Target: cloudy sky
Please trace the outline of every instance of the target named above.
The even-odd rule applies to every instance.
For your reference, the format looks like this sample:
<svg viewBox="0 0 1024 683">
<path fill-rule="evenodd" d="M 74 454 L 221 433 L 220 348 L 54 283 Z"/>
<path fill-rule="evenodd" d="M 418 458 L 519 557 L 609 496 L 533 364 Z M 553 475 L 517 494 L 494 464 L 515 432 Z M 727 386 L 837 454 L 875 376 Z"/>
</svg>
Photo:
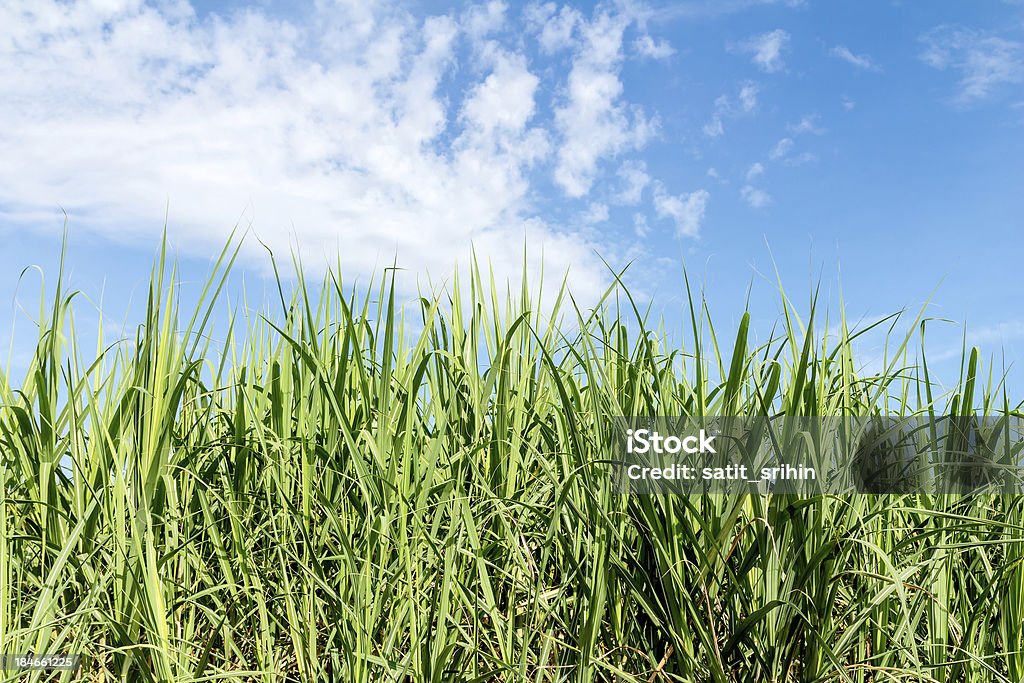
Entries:
<svg viewBox="0 0 1024 683">
<path fill-rule="evenodd" d="M 18 275 L 31 263 L 52 274 L 67 212 L 75 283 L 116 315 L 143 283 L 165 223 L 186 277 L 201 279 L 209 259 L 237 224 L 281 255 L 296 248 L 312 270 L 340 257 L 348 277 L 363 277 L 396 259 L 410 273 L 442 278 L 475 247 L 501 277 L 520 270 L 525 238 L 530 269 L 569 270 L 572 287 L 582 301 L 592 300 L 609 282 L 607 267 L 632 263 L 628 280 L 669 322 L 682 314 L 682 265 L 704 285 L 723 326 L 740 316 L 750 287 L 755 324 L 766 334 L 777 315 L 776 271 L 800 302 L 816 281 L 836 312 L 841 294 L 852 321 L 928 304 L 929 315 L 955 322 L 935 324 L 934 354 L 952 358 L 963 333 L 987 352 L 1023 362 L 1024 316 L 1019 300 L 1024 190 L 1024 4 L 999 0 L 838 3 L 819 0 L 685 0 L 681 2 L 522 3 L 194 1 L 186 2 L 0 0 L 0 298 L 0 341 L 8 341 L 18 302 L 33 301 L 39 277 Z M 255 280 L 266 274 L 264 251 L 250 238 L 242 267 Z"/>
</svg>

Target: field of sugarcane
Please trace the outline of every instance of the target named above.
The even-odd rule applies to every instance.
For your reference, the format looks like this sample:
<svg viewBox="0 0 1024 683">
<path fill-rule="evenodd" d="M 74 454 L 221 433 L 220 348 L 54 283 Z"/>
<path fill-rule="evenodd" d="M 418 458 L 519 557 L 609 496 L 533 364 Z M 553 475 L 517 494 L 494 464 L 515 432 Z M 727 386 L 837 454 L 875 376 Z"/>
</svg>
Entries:
<svg viewBox="0 0 1024 683">
<path fill-rule="evenodd" d="M 475 266 L 414 300 L 396 293 L 393 269 L 356 293 L 335 271 L 309 282 L 295 266 L 258 313 L 225 297 L 238 245 L 225 250 L 198 305 L 183 310 L 180 283 L 166 256 L 157 258 L 145 312 L 127 339 L 104 339 L 86 348 L 74 319 L 80 297 L 52 282 L 40 308 L 37 343 L 27 372 L 0 374 L 0 450 L 3 460 L 0 569 L 0 653 L 81 653 L 78 673 L 5 672 L 3 680 L 172 681 L 537 681 L 744 682 L 1023 681 L 1024 668 L 1024 499 L 1010 496 L 868 495 L 797 497 L 778 495 L 637 496 L 614 489 L 601 445 L 616 415 L 1020 414 L 1020 403 L 968 348 L 958 386 L 939 391 L 924 357 L 924 322 L 897 315 L 875 324 L 889 334 L 883 370 L 859 373 L 855 331 L 812 299 L 802 305 L 780 296 L 782 315 L 770 338 L 755 340 L 746 315 L 733 329 L 716 328 L 699 292 L 688 290 L 686 342 L 674 344 L 617 281 L 597 307 L 579 308 L 565 285 L 543 293 L 538 282 L 506 287 Z"/>
</svg>

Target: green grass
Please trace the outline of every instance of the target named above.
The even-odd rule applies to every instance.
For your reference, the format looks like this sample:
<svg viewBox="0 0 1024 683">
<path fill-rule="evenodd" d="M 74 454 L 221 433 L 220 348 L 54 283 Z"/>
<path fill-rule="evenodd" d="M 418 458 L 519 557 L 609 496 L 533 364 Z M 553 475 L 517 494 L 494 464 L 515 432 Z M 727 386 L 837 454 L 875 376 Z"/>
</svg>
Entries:
<svg viewBox="0 0 1024 683">
<path fill-rule="evenodd" d="M 876 323 L 889 339 L 884 370 L 858 375 L 853 332 L 812 300 L 801 311 L 780 292 L 784 315 L 771 339 L 753 342 L 745 315 L 736 330 L 716 329 L 699 295 L 689 291 L 691 329 L 682 348 L 675 348 L 617 284 L 594 310 L 579 310 L 565 286 L 544 294 L 526 282 L 510 292 L 479 268 L 407 306 L 398 299 L 391 270 L 358 298 L 332 274 L 311 285 L 299 269 L 264 316 L 236 314 L 212 330 L 216 303 L 237 251 L 225 251 L 198 307 L 181 311 L 180 286 L 162 254 L 154 270 L 146 312 L 133 338 L 91 350 L 79 346 L 72 295 L 61 282 L 42 305 L 36 353 L 23 380 L 0 375 L 0 449 L 4 461 L 0 532 L 0 651 L 83 653 L 87 662 L 80 679 L 136 681 L 839 681 L 1024 681 L 1024 503 L 1020 497 L 880 496 L 625 496 L 614 491 L 600 447 L 618 415 L 948 413 L 1021 414 L 1001 381 L 983 378 L 977 351 L 965 349 L 961 381 L 953 391 L 937 394 L 922 355 L 925 322 L 898 316 Z M 7 673 L 7 680 L 43 680 L 45 675 Z"/>
</svg>

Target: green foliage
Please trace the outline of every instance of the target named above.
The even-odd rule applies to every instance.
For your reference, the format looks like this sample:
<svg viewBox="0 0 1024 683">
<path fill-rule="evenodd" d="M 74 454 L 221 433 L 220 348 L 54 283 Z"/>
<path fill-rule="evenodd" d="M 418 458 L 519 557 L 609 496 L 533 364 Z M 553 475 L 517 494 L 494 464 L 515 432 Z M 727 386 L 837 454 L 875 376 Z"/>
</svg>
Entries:
<svg viewBox="0 0 1024 683">
<path fill-rule="evenodd" d="M 914 495 L 796 498 L 781 496 L 631 497 L 615 493 L 599 448 L 617 415 L 946 413 L 1020 414 L 996 384 L 979 381 L 979 356 L 966 350 L 960 388 L 935 398 L 926 363 L 913 361 L 920 332 L 895 336 L 895 318 L 886 319 L 890 342 L 882 370 L 858 374 L 846 319 L 830 337 L 815 333 L 815 300 L 804 324 L 784 294 L 781 331 L 757 344 L 745 314 L 725 359 L 706 306 L 691 293 L 688 342 L 672 349 L 618 282 L 592 311 L 579 311 L 564 285 L 547 300 L 524 281 L 520 292 L 505 292 L 475 264 L 449 288 L 404 305 L 396 295 L 392 269 L 360 299 L 331 274 L 310 287 L 297 266 L 293 293 L 281 283 L 281 310 L 262 316 L 233 314 L 215 345 L 212 311 L 237 251 L 228 248 L 194 312 L 180 311 L 180 287 L 162 255 L 153 273 L 146 314 L 133 339 L 89 353 L 78 345 L 70 295 L 59 281 L 50 307 L 42 311 L 36 354 L 20 387 L 0 374 L 0 451 L 4 461 L 0 530 L 0 651 L 83 653 L 85 680 L 158 681 L 738 681 L 1024 681 L 1024 504 L 1021 499 Z M 8 680 L 43 680 L 47 675 L 6 673 Z"/>
</svg>

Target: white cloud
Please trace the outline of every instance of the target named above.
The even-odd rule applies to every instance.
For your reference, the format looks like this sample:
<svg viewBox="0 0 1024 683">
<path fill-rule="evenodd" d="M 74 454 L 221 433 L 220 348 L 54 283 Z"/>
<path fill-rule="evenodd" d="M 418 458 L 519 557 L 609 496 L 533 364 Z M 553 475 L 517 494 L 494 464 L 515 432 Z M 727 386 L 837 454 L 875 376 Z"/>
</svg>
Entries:
<svg viewBox="0 0 1024 683">
<path fill-rule="evenodd" d="M 810 152 L 803 152 L 794 156 L 791 153 L 795 144 L 793 139 L 789 137 L 784 137 L 777 142 L 769 151 L 768 156 L 770 160 L 778 162 L 786 166 L 798 166 L 816 161 L 819 158 L 814 154 Z"/>
<path fill-rule="evenodd" d="M 633 44 L 633 48 L 636 53 L 641 56 L 653 59 L 660 60 L 666 59 L 676 53 L 675 50 L 667 40 L 656 40 L 646 33 L 635 40 Z"/>
<path fill-rule="evenodd" d="M 724 123 L 725 119 L 733 119 L 742 114 L 749 114 L 757 108 L 757 98 L 759 90 L 756 84 L 749 81 L 742 83 L 737 97 L 739 105 L 738 110 L 728 95 L 721 95 L 715 99 L 711 118 L 702 128 L 705 135 L 712 138 L 719 137 L 725 133 Z"/>
<path fill-rule="evenodd" d="M 608 205 L 600 202 L 593 202 L 588 207 L 581 215 L 582 222 L 586 225 L 592 225 L 606 222 L 610 215 Z"/>
<path fill-rule="evenodd" d="M 732 49 L 741 53 L 750 54 L 754 63 L 762 70 L 769 73 L 780 71 L 784 66 L 783 53 L 788 47 L 790 40 L 790 34 L 781 28 L 776 30 L 754 36 L 742 42 L 732 45 Z"/>
<path fill-rule="evenodd" d="M 580 38 L 576 46 L 568 79 L 567 95 L 555 111 L 555 120 L 562 139 L 557 154 L 555 180 L 568 197 L 580 197 L 589 191 L 602 159 L 644 146 L 654 133 L 656 122 L 647 118 L 642 109 L 619 100 L 624 88 L 618 74 L 621 67 L 623 32 L 632 19 L 623 15 L 614 15 L 601 11 L 589 22 L 584 21 L 579 25 Z"/>
<path fill-rule="evenodd" d="M 716 114 L 711 120 L 704 124 L 702 128 L 703 133 L 708 137 L 715 138 L 722 136 L 724 133 L 724 126 L 721 117 Z"/>
<path fill-rule="evenodd" d="M 743 111 L 749 113 L 756 109 L 758 101 L 757 99 L 759 90 L 755 83 L 747 82 L 742 85 L 740 90 L 739 97 L 740 103 Z"/>
<path fill-rule="evenodd" d="M 634 225 L 634 231 L 637 237 L 644 238 L 648 236 L 650 232 L 650 228 L 645 215 L 641 213 L 635 213 L 633 217 Z"/>
<path fill-rule="evenodd" d="M 848 47 L 841 45 L 837 45 L 831 49 L 830 53 L 834 56 L 860 69 L 870 71 L 881 71 L 880 67 L 871 58 L 866 55 L 860 55 L 853 53 Z"/>
<path fill-rule="evenodd" d="M 791 124 L 787 127 L 790 132 L 796 135 L 808 133 L 816 135 L 822 135 L 826 130 L 820 126 L 818 115 L 808 115 L 803 117 L 795 124 Z"/>
<path fill-rule="evenodd" d="M 620 203 L 630 205 L 640 203 L 643 191 L 649 183 L 651 179 L 646 170 L 646 165 L 640 161 L 630 160 L 621 165 L 617 174 L 621 181 L 621 188 L 615 199 Z"/>
<path fill-rule="evenodd" d="M 978 345 L 989 344 L 996 342 L 1004 343 L 1013 340 L 1024 338 L 1024 320 L 1016 320 L 1012 319 L 993 324 L 975 328 L 967 333 L 967 338 L 969 343 Z"/>
<path fill-rule="evenodd" d="M 739 12 L 755 7 L 779 5 L 789 8 L 798 8 L 807 5 L 806 0 L 675 0 L 674 2 L 664 3 L 652 13 L 661 20 L 681 19 L 703 19 L 717 17 Z"/>
<path fill-rule="evenodd" d="M 495 56 L 493 70 L 485 79 L 471 90 L 460 114 L 472 124 L 471 131 L 482 136 L 481 142 L 489 142 L 511 144 L 512 140 L 502 139 L 501 134 L 514 136 L 524 131 L 535 110 L 535 96 L 540 80 L 528 70 L 525 60 L 521 55 L 500 53 Z M 534 140 L 538 144 L 543 144 L 543 140 Z M 542 154 L 545 149 L 536 149 Z"/>
<path fill-rule="evenodd" d="M 841 97 L 841 103 L 845 111 L 850 111 L 854 109 L 857 104 L 849 97 L 845 95 Z"/>
<path fill-rule="evenodd" d="M 763 208 L 771 203 L 771 196 L 766 192 L 746 184 L 741 190 L 741 196 L 747 204 L 754 208 Z"/>
<path fill-rule="evenodd" d="M 795 142 L 790 138 L 786 137 L 778 141 L 769 152 L 769 158 L 772 160 L 777 160 L 787 156 L 791 150 Z"/>
<path fill-rule="evenodd" d="M 676 196 L 667 193 L 660 184 L 655 184 L 654 206 L 659 217 L 670 218 L 675 222 L 677 235 L 681 237 L 698 237 L 710 195 L 708 191 L 702 189 Z"/>
<path fill-rule="evenodd" d="M 601 291 L 607 273 L 592 251 L 609 245 L 538 219 L 530 204 L 531 186 L 542 162 L 550 163 L 557 147 L 560 176 L 577 196 L 586 192 L 599 159 L 646 141 L 651 125 L 619 100 L 621 86 L 615 73 L 622 21 L 605 16 L 584 27 L 557 136 L 538 117 L 540 81 L 522 54 L 493 45 L 473 56 L 472 68 L 460 68 L 459 36 L 482 36 L 502 26 L 501 2 L 459 19 L 443 16 L 417 20 L 400 8 L 356 3 L 321 5 L 313 21 L 299 26 L 254 10 L 199 19 L 185 3 L 150 6 L 131 1 L 116 6 L 36 0 L 11 0 L 0 5 L 0 199 L 5 223 L 23 225 L 67 208 L 73 224 L 115 239 L 144 240 L 159 234 L 168 202 L 171 240 L 197 254 L 220 244 L 240 215 L 272 249 L 285 255 L 294 240 L 311 267 L 340 252 L 348 273 L 362 274 L 394 256 L 408 268 L 446 274 L 456 259 L 464 263 L 471 244 L 494 261 L 496 274 L 519 271 L 524 236 L 530 237 L 531 268 L 539 266 L 542 249 L 546 267 L 560 270 L 572 264 L 572 282 L 581 291 Z M 442 82 L 456 70 L 471 81 L 454 97 L 443 91 Z"/>
<path fill-rule="evenodd" d="M 792 157 L 787 157 L 784 161 L 785 165 L 792 166 L 797 166 L 815 162 L 819 159 L 816 154 L 808 152 L 804 152 Z"/>
<path fill-rule="evenodd" d="M 921 37 L 924 48 L 920 58 L 928 65 L 941 70 L 949 69 L 959 73 L 960 79 L 954 103 L 958 105 L 970 105 L 992 97 L 1002 86 L 1024 84 L 1024 43 L 1010 40 L 972 30 L 949 26 L 938 26 Z"/>
<path fill-rule="evenodd" d="M 562 6 L 559 11 L 555 2 L 549 2 L 542 4 L 532 4 L 527 7 L 524 14 L 528 27 L 537 34 L 538 42 L 544 51 L 550 53 L 572 46 L 573 42 L 573 34 L 576 27 L 582 20 L 582 15 L 575 9 L 567 5 Z"/>
<path fill-rule="evenodd" d="M 760 162 L 756 162 L 747 169 L 746 176 L 747 181 L 750 181 L 760 176 L 764 173 L 764 166 Z"/>
<path fill-rule="evenodd" d="M 480 39 L 503 28 L 506 20 L 507 5 L 500 0 L 492 0 L 485 5 L 474 5 L 468 10 L 466 18 L 463 22 L 466 28 L 466 32 L 474 39 Z"/>
<path fill-rule="evenodd" d="M 966 341 L 968 346 L 976 346 L 993 350 L 1019 347 L 1019 340 L 1024 339 L 1024 320 L 1016 319 L 1009 319 L 992 324 L 972 328 L 968 327 L 966 331 Z M 947 348 L 928 354 L 928 360 L 943 361 L 961 357 L 963 352 L 962 341 L 958 341 Z"/>
</svg>

